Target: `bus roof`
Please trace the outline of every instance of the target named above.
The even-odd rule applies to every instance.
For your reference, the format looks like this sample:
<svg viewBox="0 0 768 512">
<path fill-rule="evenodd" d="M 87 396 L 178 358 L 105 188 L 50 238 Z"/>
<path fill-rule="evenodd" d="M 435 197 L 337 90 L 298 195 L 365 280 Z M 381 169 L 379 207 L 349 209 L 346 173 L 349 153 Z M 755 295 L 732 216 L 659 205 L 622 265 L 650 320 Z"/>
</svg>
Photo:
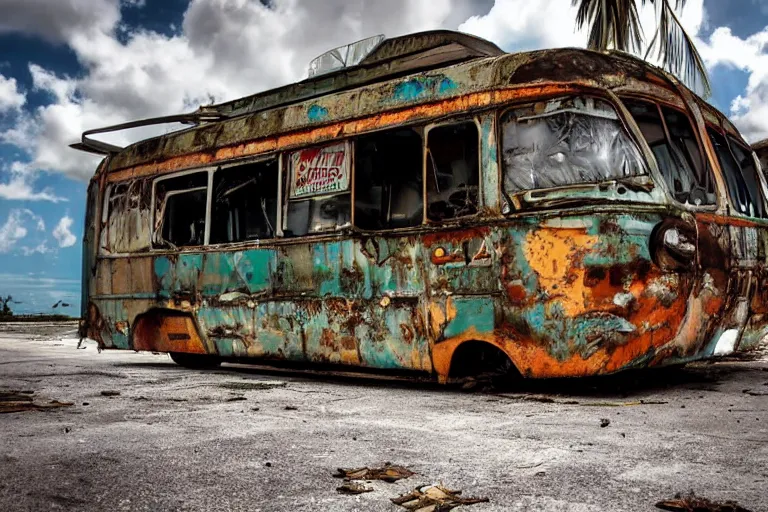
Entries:
<svg viewBox="0 0 768 512">
<path fill-rule="evenodd" d="M 267 137 L 311 128 L 379 113 L 497 89 L 540 84 L 575 84 L 580 86 L 643 93 L 667 94 L 671 100 L 679 100 L 677 92 L 683 86 L 666 72 L 636 57 L 620 52 L 598 52 L 582 49 L 565 48 L 507 54 L 488 41 L 462 33 L 447 31 L 433 31 L 384 40 L 356 65 L 233 101 L 202 107 L 194 113 L 146 120 L 84 132 L 82 144 L 72 145 L 77 149 L 112 155 L 104 171 L 112 171 L 195 153 L 210 152 L 219 148 L 232 147 Z M 88 137 L 93 134 L 119 130 L 139 126 L 170 122 L 184 122 L 198 126 L 141 141 L 124 148 L 109 145 Z"/>
</svg>

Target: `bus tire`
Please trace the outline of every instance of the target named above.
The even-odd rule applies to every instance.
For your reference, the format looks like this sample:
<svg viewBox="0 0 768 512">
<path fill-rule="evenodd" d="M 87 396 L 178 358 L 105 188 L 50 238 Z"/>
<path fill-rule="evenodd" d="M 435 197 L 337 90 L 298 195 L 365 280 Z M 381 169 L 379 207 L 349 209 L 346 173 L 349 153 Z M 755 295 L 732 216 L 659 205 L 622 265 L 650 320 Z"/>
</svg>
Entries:
<svg viewBox="0 0 768 512">
<path fill-rule="evenodd" d="M 186 353 L 172 352 L 168 354 L 174 362 L 180 366 L 191 369 L 213 369 L 218 368 L 221 364 L 221 360 L 216 356 L 201 354 L 192 354 Z"/>
</svg>

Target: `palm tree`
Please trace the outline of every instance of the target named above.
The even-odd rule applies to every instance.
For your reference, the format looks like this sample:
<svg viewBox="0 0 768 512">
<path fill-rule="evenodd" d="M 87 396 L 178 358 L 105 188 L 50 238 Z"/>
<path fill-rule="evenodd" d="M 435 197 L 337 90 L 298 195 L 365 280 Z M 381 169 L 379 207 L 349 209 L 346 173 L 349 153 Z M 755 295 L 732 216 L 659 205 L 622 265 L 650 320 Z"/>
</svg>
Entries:
<svg viewBox="0 0 768 512">
<path fill-rule="evenodd" d="M 707 96 L 712 92 L 705 64 L 692 39 L 683 27 L 676 13 L 684 8 L 687 0 L 572 0 L 573 5 L 578 7 L 576 24 L 578 28 L 589 25 L 589 48 L 597 51 L 613 49 L 637 54 L 643 50 L 644 42 L 643 32 L 639 22 L 638 5 L 643 6 L 649 3 L 654 6 L 657 14 L 657 29 L 651 41 L 646 47 L 644 56 L 647 60 L 653 53 L 665 69 L 678 77 L 692 88 Z"/>
</svg>

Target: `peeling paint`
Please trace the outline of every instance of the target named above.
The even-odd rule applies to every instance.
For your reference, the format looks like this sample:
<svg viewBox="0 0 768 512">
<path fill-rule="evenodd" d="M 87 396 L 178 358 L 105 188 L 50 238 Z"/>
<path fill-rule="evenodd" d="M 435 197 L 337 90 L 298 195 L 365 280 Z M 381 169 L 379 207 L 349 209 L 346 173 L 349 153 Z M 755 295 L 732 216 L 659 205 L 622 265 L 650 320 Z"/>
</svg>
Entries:
<svg viewBox="0 0 768 512">
<path fill-rule="evenodd" d="M 649 173 L 640 183 L 613 181 L 522 192 L 511 197 L 502 191 L 498 117 L 509 102 L 535 101 L 565 94 L 600 94 L 610 99 L 613 90 L 664 100 L 689 109 L 696 120 L 702 118 L 699 108 L 675 83 L 633 59 L 574 50 L 554 50 L 466 61 L 458 65 L 383 80 L 258 112 L 140 143 L 107 160 L 92 184 L 86 232 L 84 332 L 105 348 L 187 352 L 232 358 L 294 361 L 417 371 L 448 380 L 457 349 L 475 342 L 506 354 L 516 369 L 525 377 L 586 376 L 706 358 L 755 347 L 768 336 L 768 294 L 765 264 L 768 257 L 768 227 L 764 221 L 727 215 L 725 196 L 718 210 L 698 210 L 677 204 L 668 197 L 648 148 L 643 149 Z M 152 246 L 152 177 L 318 143 L 408 124 L 420 129 L 447 118 L 474 119 L 480 132 L 480 191 L 476 215 L 382 232 L 365 232 L 348 226 L 307 238 L 276 235 L 275 239 L 169 249 Z M 624 123 L 637 132 L 631 118 Z M 713 158 L 711 167 L 722 172 Z"/>
</svg>

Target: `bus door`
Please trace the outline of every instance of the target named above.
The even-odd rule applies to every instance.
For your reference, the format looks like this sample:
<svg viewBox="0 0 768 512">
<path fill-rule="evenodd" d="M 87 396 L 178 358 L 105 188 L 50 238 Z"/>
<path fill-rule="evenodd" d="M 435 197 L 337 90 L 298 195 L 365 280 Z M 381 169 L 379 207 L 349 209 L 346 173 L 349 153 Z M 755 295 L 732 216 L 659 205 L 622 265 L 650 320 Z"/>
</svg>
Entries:
<svg viewBox="0 0 768 512">
<path fill-rule="evenodd" d="M 483 341 L 493 339 L 500 293 L 496 231 L 488 226 L 461 227 L 461 223 L 471 222 L 480 211 L 481 155 L 480 126 L 474 119 L 428 128 L 425 159 L 427 192 L 425 209 L 428 223 L 434 226 L 434 230 L 423 236 L 423 256 L 427 279 L 429 329 L 432 343 L 440 343 L 449 339 L 454 345 L 467 340 Z M 487 172 L 496 172 L 494 167 Z"/>
<path fill-rule="evenodd" d="M 421 263 L 421 230 L 423 219 L 423 130 L 418 126 L 379 131 L 355 139 L 354 214 L 355 233 L 350 260 L 344 261 L 343 279 L 350 283 L 355 315 L 351 323 L 358 345 L 362 365 L 396 369 L 412 369 L 430 372 L 432 368 L 426 334 L 423 298 L 425 289 Z"/>
</svg>

